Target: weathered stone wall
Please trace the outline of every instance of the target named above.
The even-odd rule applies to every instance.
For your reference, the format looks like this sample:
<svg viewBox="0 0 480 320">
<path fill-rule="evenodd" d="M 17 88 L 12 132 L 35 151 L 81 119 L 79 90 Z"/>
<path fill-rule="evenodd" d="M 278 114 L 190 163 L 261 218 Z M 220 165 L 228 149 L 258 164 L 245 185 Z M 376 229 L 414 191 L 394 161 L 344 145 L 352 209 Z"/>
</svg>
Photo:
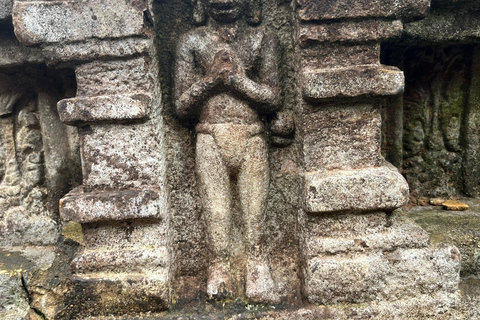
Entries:
<svg viewBox="0 0 480 320">
<path fill-rule="evenodd" d="M 430 53 L 422 37 L 435 40 L 421 25 L 429 7 L 429 0 L 295 1 L 152 1 L 7 1 L 0 2 L 0 80 L 0 191 L 0 218 L 6 222 L 0 245 L 34 245 L 14 255 L 7 272 L 0 273 L 0 288 L 7 287 L 9 294 L 0 296 L 0 317 L 35 319 L 175 318 L 332 319 L 368 318 L 395 319 L 404 317 L 449 319 L 458 304 L 460 259 L 457 248 L 444 244 L 432 247 L 427 233 L 396 210 L 408 201 L 408 186 L 402 174 L 382 157 L 382 124 L 384 152 L 404 173 L 417 194 L 427 190 L 453 192 L 465 186 L 467 180 L 457 175 L 477 169 L 475 148 L 478 138 L 473 107 L 460 107 L 460 101 L 476 101 L 472 88 L 476 57 L 476 46 L 444 44 Z M 232 164 L 243 142 L 242 161 L 248 158 L 267 159 L 266 167 L 243 182 Z M 228 184 L 209 184 L 219 192 L 209 196 L 217 203 L 227 203 L 229 207 L 210 210 L 204 178 L 222 171 L 227 161 Z M 201 113 L 213 99 L 220 114 L 203 114 L 203 119 L 185 120 L 179 106 L 186 100 Z M 219 257 L 211 239 L 221 234 L 229 261 L 227 270 L 213 268 Z M 224 154 L 214 159 L 198 141 L 208 136 Z M 225 229 L 212 228 L 212 211 L 219 222 L 232 221 Z M 432 158 L 440 161 L 425 171 L 418 163 Z M 466 31 L 456 38 L 467 42 L 473 35 Z M 444 1 L 433 6 L 433 16 L 446 5 Z M 246 143 L 245 136 L 261 144 L 261 149 Z M 441 182 L 437 177 L 442 170 L 451 174 Z M 262 67 L 271 71 L 270 78 L 261 73 Z M 33 224 L 16 222 L 20 216 Z M 474 193 L 478 186 L 473 181 L 469 187 Z M 381 56 L 382 43 L 389 42 Z"/>
</svg>

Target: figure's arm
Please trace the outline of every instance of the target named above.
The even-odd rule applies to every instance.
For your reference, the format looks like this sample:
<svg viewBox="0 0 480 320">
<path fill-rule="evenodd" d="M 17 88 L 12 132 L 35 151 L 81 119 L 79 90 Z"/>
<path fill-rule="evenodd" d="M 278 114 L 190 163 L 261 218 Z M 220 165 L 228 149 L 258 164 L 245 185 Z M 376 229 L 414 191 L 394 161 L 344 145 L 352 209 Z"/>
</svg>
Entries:
<svg viewBox="0 0 480 320">
<path fill-rule="evenodd" d="M 262 112 L 272 112 L 276 110 L 280 107 L 280 95 L 278 69 L 277 44 L 274 37 L 265 34 L 262 45 L 261 58 L 259 69 L 259 79 L 257 83 L 246 76 L 244 72 L 241 73 L 237 72 L 230 77 L 230 86 L 240 94 L 246 97 L 256 105 L 254 106 Z"/>
<path fill-rule="evenodd" d="M 198 71 L 195 70 L 194 54 L 186 39 L 182 39 L 178 47 L 176 55 L 175 72 L 175 99 L 176 113 L 181 119 L 190 120 L 199 114 L 201 104 L 206 98 L 216 84 L 216 80 L 206 76 L 202 78 Z"/>
</svg>

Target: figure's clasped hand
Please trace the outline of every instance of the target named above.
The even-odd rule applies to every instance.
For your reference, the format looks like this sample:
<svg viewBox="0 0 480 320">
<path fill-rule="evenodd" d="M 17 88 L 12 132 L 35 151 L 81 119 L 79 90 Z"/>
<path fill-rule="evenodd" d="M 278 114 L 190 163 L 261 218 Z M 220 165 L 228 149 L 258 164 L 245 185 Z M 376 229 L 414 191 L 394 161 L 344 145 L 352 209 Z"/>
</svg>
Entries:
<svg viewBox="0 0 480 320">
<path fill-rule="evenodd" d="M 232 86 L 235 80 L 242 76 L 243 70 L 238 63 L 231 53 L 226 50 L 221 50 L 215 55 L 213 63 L 207 72 L 206 77 L 207 81 L 210 81 L 216 85 L 221 84 L 228 88 Z"/>
</svg>

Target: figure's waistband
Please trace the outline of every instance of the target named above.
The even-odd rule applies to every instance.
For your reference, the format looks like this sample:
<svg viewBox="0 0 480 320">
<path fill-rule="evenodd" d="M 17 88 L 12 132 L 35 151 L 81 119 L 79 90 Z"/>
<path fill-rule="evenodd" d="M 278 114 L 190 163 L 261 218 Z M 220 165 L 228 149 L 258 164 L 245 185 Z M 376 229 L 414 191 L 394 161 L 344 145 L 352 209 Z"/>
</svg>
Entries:
<svg viewBox="0 0 480 320">
<path fill-rule="evenodd" d="M 200 123 L 196 125 L 195 129 L 197 133 L 210 134 L 215 134 L 218 130 L 222 130 L 237 131 L 235 132 L 241 131 L 245 132 L 250 136 L 254 136 L 260 134 L 264 132 L 264 126 L 262 122 L 258 122 L 253 124 L 234 124 L 228 123 L 218 124 Z"/>
</svg>

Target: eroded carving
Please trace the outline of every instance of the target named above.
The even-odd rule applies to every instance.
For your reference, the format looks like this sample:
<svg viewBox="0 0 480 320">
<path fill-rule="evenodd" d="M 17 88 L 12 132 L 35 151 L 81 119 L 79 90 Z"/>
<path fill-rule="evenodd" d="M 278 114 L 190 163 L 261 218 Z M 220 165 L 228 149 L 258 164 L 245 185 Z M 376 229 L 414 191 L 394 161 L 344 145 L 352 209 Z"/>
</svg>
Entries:
<svg viewBox="0 0 480 320">
<path fill-rule="evenodd" d="M 230 251 L 234 241 L 231 236 L 233 228 L 239 226 L 234 220 L 233 209 L 238 202 L 244 227 L 244 252 L 246 257 L 245 278 L 245 293 L 248 298 L 257 301 L 274 302 L 278 299 L 264 247 L 265 238 L 264 224 L 266 201 L 269 184 L 269 167 L 264 125 L 261 119 L 263 115 L 275 112 L 279 107 L 279 84 L 276 39 L 263 28 L 253 26 L 260 21 L 260 2 L 243 0 L 196 0 L 194 18 L 198 24 L 207 20 L 206 25 L 193 30 L 182 37 L 177 48 L 175 74 L 175 89 L 176 111 L 180 118 L 196 123 L 196 167 L 199 191 L 203 202 L 205 218 L 211 251 L 211 259 L 208 273 L 207 292 L 211 298 L 238 296 L 243 290 L 235 290 L 233 274 L 243 264 L 233 260 Z M 277 125 L 290 133 L 291 126 Z"/>
<path fill-rule="evenodd" d="M 27 228 L 21 225 L 32 216 L 49 216 L 44 204 L 46 199 L 47 191 L 42 184 L 44 180 L 44 159 L 42 137 L 36 103 L 29 84 L 16 78 L 3 75 L 0 79 L 0 210 L 0 216 L 3 220 L 0 226 L 3 234 L 2 238 L 6 237 L 9 231 Z M 53 224 L 43 226 L 47 229 L 55 228 Z"/>
</svg>

